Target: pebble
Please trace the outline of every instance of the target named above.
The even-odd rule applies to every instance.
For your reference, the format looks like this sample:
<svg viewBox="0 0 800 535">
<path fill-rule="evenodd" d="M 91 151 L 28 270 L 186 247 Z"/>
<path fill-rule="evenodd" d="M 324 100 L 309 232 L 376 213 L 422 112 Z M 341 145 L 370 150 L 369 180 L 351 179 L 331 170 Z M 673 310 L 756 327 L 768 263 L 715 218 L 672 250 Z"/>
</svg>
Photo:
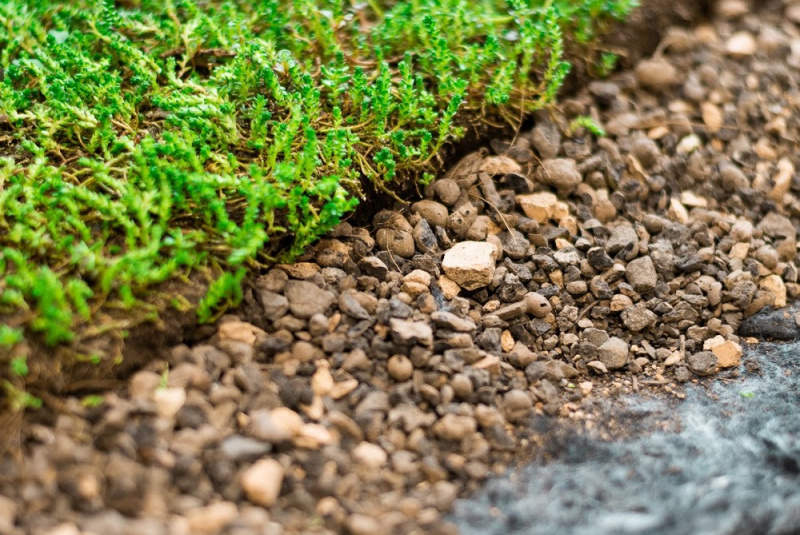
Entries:
<svg viewBox="0 0 800 535">
<path fill-rule="evenodd" d="M 379 469 L 387 463 L 388 457 L 387 453 L 378 445 L 367 442 L 360 442 L 353 450 L 353 456 L 355 460 L 368 469 L 373 470 Z"/>
<path fill-rule="evenodd" d="M 242 473 L 240 481 L 243 490 L 248 500 L 257 505 L 265 507 L 270 507 L 274 505 L 279 497 L 284 477 L 284 468 L 278 461 L 271 459 L 263 459 L 258 461 Z"/>
<path fill-rule="evenodd" d="M 336 297 L 330 292 L 323 290 L 311 282 L 292 280 L 286 284 L 285 294 L 289 302 L 289 307 L 293 315 L 299 318 L 307 319 L 316 314 L 324 314 L 336 300 Z"/>
<path fill-rule="evenodd" d="M 491 281 L 494 273 L 495 265 L 495 246 L 485 242 L 466 241 L 457 244 L 446 252 L 442 261 L 442 267 L 449 279 L 455 282 L 462 288 L 470 291 L 487 286 Z"/>
<path fill-rule="evenodd" d="M 536 171 L 536 180 L 542 183 L 557 188 L 560 192 L 568 193 L 575 189 L 582 181 L 582 177 L 574 160 L 559 158 L 557 159 L 549 159 L 542 161 L 542 166 Z"/>
<path fill-rule="evenodd" d="M 625 274 L 628 281 L 636 292 L 644 294 L 654 290 L 658 281 L 657 274 L 651 258 L 648 255 L 634 260 L 628 263 Z"/>
<path fill-rule="evenodd" d="M 390 322 L 391 335 L 395 343 L 406 346 L 418 344 L 429 347 L 433 345 L 433 332 L 431 327 L 427 323 L 410 321 L 393 318 Z"/>
<path fill-rule="evenodd" d="M 757 51 L 757 44 L 753 35 L 745 31 L 738 31 L 726 41 L 725 48 L 728 54 L 734 57 L 743 57 L 752 56 Z"/>
<path fill-rule="evenodd" d="M 436 422 L 433 429 L 435 434 L 439 437 L 446 440 L 455 441 L 463 440 L 468 436 L 474 433 L 477 429 L 477 425 L 476 421 L 473 417 L 456 415 L 449 412 Z"/>
<path fill-rule="evenodd" d="M 597 355 L 601 363 L 609 370 L 613 370 L 622 368 L 627 364 L 629 347 L 627 343 L 619 338 L 615 337 L 611 337 L 599 347 Z"/>
<path fill-rule="evenodd" d="M 677 69 L 669 62 L 663 59 L 646 59 L 639 62 L 635 70 L 636 79 L 641 86 L 653 89 L 659 89 L 663 90 L 680 83 Z"/>
<path fill-rule="evenodd" d="M 409 358 L 403 355 L 394 355 L 387 361 L 387 369 L 391 377 L 398 382 L 403 382 L 409 380 L 412 376 L 414 370 L 413 365 Z"/>
<path fill-rule="evenodd" d="M 712 352 L 706 351 L 695 353 L 687 357 L 687 365 L 690 371 L 700 376 L 710 376 L 717 372 L 717 358 Z"/>
</svg>

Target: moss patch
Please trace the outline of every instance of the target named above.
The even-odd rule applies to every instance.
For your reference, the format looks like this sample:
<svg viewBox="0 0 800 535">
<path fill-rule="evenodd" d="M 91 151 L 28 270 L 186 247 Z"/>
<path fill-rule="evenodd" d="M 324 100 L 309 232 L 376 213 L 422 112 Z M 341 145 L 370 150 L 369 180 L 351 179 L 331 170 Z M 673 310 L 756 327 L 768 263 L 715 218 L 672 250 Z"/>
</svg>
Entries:
<svg viewBox="0 0 800 535">
<path fill-rule="evenodd" d="M 245 274 L 277 259 L 290 260 L 364 200 L 365 185 L 392 193 L 403 181 L 431 178 L 441 147 L 462 137 L 470 124 L 503 120 L 511 123 L 551 102 L 571 67 L 564 55 L 565 39 L 588 46 L 607 23 L 628 13 L 635 0 L 422 0 L 347 2 L 320 0 L 150 0 L 88 1 L 10 0 L 0 5 L 0 318 L 4 324 L 0 337 L 0 376 L 12 398 L 28 375 L 23 338 L 45 347 L 68 348 L 72 359 L 95 362 L 119 356 L 119 345 L 91 343 L 109 332 L 120 338 L 143 321 L 156 320 L 165 306 L 196 311 L 201 321 L 210 321 L 241 298 L 241 282 Z M 166 283 L 200 272 L 206 275 L 210 288 L 196 307 L 179 294 L 160 291 Z M 608 67 L 609 57 L 598 54 L 598 65 Z"/>
</svg>

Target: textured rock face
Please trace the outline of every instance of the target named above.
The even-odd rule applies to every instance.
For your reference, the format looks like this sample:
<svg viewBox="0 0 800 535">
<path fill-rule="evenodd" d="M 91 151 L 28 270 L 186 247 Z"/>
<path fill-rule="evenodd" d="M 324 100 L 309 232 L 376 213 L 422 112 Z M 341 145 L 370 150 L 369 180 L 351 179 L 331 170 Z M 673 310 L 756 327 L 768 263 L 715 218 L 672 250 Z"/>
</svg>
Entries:
<svg viewBox="0 0 800 535">
<path fill-rule="evenodd" d="M 474 242 L 468 241 L 459 243 L 445 253 L 442 263 L 442 268 L 447 276 L 465 290 L 474 290 L 487 286 L 492 280 L 495 268 L 494 256 L 496 252 L 495 246 L 486 242 Z"/>
</svg>

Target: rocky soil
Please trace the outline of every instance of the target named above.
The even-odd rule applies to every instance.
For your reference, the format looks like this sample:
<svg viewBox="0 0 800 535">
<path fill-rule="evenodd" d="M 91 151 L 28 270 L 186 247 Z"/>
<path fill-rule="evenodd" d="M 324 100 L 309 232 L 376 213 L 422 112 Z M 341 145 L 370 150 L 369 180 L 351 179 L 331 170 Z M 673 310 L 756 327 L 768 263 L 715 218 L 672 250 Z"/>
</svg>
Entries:
<svg viewBox="0 0 800 535">
<path fill-rule="evenodd" d="M 782 307 L 799 295 L 797 233 L 800 211 L 797 146 L 800 134 L 800 3 L 753 16 L 744 1 L 726 0 L 714 25 L 670 30 L 654 56 L 537 116 L 534 128 L 468 156 L 425 189 L 423 200 L 378 213 L 369 229 L 342 224 L 295 265 L 275 267 L 255 282 L 238 314 L 224 317 L 195 344 L 178 346 L 134 375 L 123 389 L 97 397 L 65 399 L 59 410 L 27 413 L 16 444 L 0 458 L 0 534 L 129 535 L 332 533 L 368 534 L 456 532 L 443 518 L 454 502 L 537 447 L 551 419 L 568 418 L 589 426 L 600 417 L 592 400 L 647 389 L 682 397 L 682 383 L 738 372 L 746 337 L 797 331 L 791 314 L 773 314 L 767 327 L 750 318 L 760 311 Z M 599 139 L 587 130 L 587 117 L 608 133 Z"/>
</svg>

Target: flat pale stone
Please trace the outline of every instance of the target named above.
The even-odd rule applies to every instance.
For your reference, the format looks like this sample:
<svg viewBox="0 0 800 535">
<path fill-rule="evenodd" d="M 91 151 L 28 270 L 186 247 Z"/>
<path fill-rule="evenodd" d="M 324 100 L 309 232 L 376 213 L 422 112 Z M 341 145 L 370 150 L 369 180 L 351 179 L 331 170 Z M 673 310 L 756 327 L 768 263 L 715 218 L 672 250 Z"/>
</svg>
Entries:
<svg viewBox="0 0 800 535">
<path fill-rule="evenodd" d="M 464 289 L 470 291 L 487 286 L 492 280 L 495 267 L 495 245 L 485 242 L 464 241 L 457 244 L 445 253 L 442 263 L 442 267 L 446 275 Z"/>
<path fill-rule="evenodd" d="M 520 195 L 516 197 L 517 204 L 520 206 L 527 217 L 540 223 L 545 223 L 552 217 L 557 207 L 558 199 L 553 193 L 547 192 L 539 192 L 539 193 Z"/>
</svg>

